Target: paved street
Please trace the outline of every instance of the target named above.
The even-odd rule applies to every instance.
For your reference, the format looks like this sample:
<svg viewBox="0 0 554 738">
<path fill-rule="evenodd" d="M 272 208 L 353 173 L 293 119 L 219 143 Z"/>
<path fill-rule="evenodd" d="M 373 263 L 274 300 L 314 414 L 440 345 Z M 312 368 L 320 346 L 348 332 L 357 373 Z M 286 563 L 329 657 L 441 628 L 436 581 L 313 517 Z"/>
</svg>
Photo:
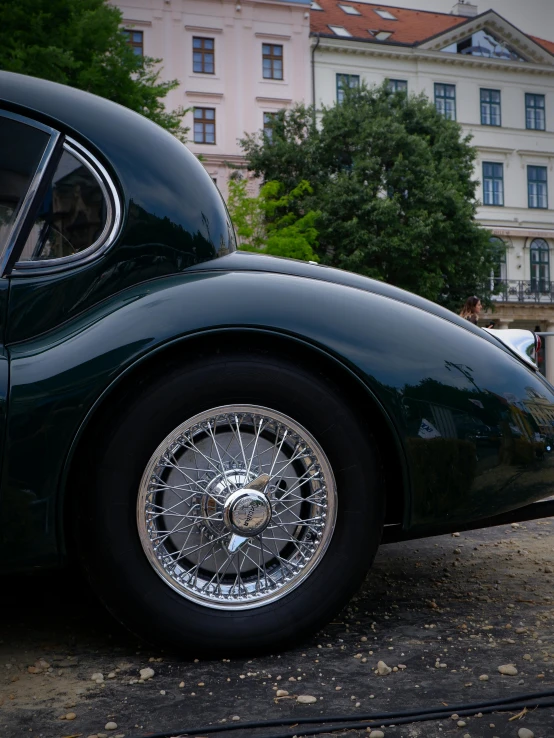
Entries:
<svg viewBox="0 0 554 738">
<path fill-rule="evenodd" d="M 13 738 L 29 735 L 51 738 L 66 736 L 140 736 L 172 729 L 178 736 L 181 729 L 228 721 L 237 726 L 230 738 L 301 733 L 300 726 L 247 731 L 239 728 L 242 721 L 341 714 L 347 715 L 469 703 L 554 688 L 554 519 L 533 522 L 382 547 L 368 581 L 351 606 L 323 631 L 293 651 L 250 659 L 206 661 L 201 658 L 185 661 L 136 641 L 109 618 L 87 589 L 68 572 L 4 580 L 0 629 L 0 737 Z M 386 738 L 441 736 L 516 738 L 522 726 L 534 732 L 535 738 L 554 737 L 554 708 L 546 708 L 509 720 L 522 710 L 384 728 Z M 517 675 L 500 675 L 498 666 L 514 665 Z M 396 670 L 384 675 L 376 673 L 379 661 Z M 140 669 L 151 668 L 155 674 L 141 683 Z M 300 704 L 296 698 L 302 694 L 317 698 L 310 704 Z M 352 731 L 349 736 L 369 734 Z"/>
</svg>

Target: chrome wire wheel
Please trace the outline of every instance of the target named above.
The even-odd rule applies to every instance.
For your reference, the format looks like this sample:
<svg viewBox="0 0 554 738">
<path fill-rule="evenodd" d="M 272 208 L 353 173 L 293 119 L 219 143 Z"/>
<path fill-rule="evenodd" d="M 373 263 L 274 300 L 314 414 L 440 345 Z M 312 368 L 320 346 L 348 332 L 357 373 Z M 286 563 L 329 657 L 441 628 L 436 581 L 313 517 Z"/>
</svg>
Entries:
<svg viewBox="0 0 554 738">
<path fill-rule="evenodd" d="M 332 471 L 323 449 L 309 432 L 289 417 L 271 409 L 250 405 L 228 405 L 214 408 L 187 420 L 168 435 L 153 454 L 142 477 L 137 503 L 137 524 L 142 547 L 156 573 L 183 597 L 212 608 L 230 610 L 255 608 L 282 598 L 305 580 L 321 560 L 332 537 L 336 519 L 336 487 Z"/>
</svg>

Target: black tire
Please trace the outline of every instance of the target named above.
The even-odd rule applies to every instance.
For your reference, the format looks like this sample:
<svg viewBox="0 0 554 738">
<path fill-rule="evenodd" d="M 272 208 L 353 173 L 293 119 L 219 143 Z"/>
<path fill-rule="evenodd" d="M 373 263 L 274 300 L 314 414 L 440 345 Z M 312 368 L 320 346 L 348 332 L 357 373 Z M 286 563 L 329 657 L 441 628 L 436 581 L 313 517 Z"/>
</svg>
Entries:
<svg viewBox="0 0 554 738">
<path fill-rule="evenodd" d="M 226 655 L 287 647 L 315 632 L 341 609 L 360 586 L 375 556 L 382 530 L 384 499 L 375 448 L 361 419 L 349 408 L 339 389 L 329 379 L 308 371 L 289 359 L 245 352 L 228 355 L 198 358 L 149 383 L 109 428 L 103 428 L 103 448 L 94 454 L 98 462 L 80 509 L 80 552 L 93 587 L 110 611 L 127 627 L 145 639 L 185 653 Z M 276 601 L 255 608 L 233 611 L 214 609 L 192 601 L 170 587 L 153 568 L 142 547 L 137 526 L 137 495 L 145 468 L 160 442 L 184 421 L 208 409 L 233 403 L 265 406 L 290 417 L 314 436 L 328 458 L 336 481 L 337 499 L 336 525 L 323 558 L 298 587 Z"/>
</svg>

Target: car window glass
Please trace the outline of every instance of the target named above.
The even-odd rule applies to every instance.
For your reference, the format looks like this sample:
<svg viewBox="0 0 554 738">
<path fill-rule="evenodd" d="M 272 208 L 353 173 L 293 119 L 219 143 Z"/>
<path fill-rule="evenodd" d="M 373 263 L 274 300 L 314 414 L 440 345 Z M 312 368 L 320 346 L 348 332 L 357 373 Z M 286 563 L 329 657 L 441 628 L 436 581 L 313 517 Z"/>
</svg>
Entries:
<svg viewBox="0 0 554 738">
<path fill-rule="evenodd" d="M 64 151 L 59 162 L 51 183 L 41 204 L 40 210 L 21 255 L 20 261 L 57 259 L 73 255 L 91 247 L 100 237 L 106 224 L 107 212 L 104 191 L 95 175 L 81 160 L 68 151 Z"/>
<path fill-rule="evenodd" d="M 45 132 L 19 121 L 8 118 L 0 117 L 0 248 L 4 248 L 7 239 L 40 161 L 50 136 Z"/>
</svg>

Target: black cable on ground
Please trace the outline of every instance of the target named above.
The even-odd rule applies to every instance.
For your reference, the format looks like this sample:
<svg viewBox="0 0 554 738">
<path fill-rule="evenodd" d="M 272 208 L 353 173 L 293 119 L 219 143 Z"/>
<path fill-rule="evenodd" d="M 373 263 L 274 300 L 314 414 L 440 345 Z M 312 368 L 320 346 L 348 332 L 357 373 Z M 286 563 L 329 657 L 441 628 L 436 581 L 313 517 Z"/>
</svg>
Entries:
<svg viewBox="0 0 554 738">
<path fill-rule="evenodd" d="M 397 719 L 381 720 L 374 722 L 333 724 L 331 727 L 327 726 L 302 730 L 295 729 L 284 733 L 267 735 L 265 738 L 294 738 L 295 735 L 300 737 L 325 733 L 330 733 L 341 730 L 365 730 L 369 728 L 376 730 L 382 726 L 387 727 L 426 721 L 445 719 L 450 717 L 449 713 L 439 712 Z M 485 708 L 480 711 L 484 714 L 503 711 L 514 708 L 521 709 L 525 707 L 530 707 L 530 703 L 520 703 L 512 706 L 496 707 Z M 550 701 L 542 704 L 533 704 L 533 707 L 554 707 L 554 701 Z M 473 710 L 471 711 L 458 711 L 459 717 L 471 716 L 475 714 Z M 176 738 L 180 738 L 180 734 L 172 734 Z M 188 735 L 202 735 L 196 733 Z M 170 734 L 164 734 L 169 738 Z"/>
<path fill-rule="evenodd" d="M 470 703 L 392 712 L 357 715 L 322 716 L 318 718 L 285 718 L 262 721 L 254 721 L 222 725 L 213 725 L 187 729 L 181 728 L 154 734 L 152 733 L 134 738 L 175 738 L 179 736 L 202 735 L 240 729 L 247 730 L 290 725 L 324 724 L 324 727 L 312 728 L 303 731 L 295 730 L 280 734 L 274 734 L 266 738 L 289 738 L 296 735 L 313 735 L 341 730 L 347 730 L 373 728 L 448 718 L 453 714 L 457 714 L 461 717 L 474 715 L 478 712 L 486 713 L 549 707 L 554 707 L 554 701 L 540 701 L 554 696 L 554 689 L 540 692 L 521 694 L 480 703 Z M 328 724 L 343 723 L 329 728 Z M 360 720 L 369 721 L 361 723 L 355 722 Z"/>
</svg>

